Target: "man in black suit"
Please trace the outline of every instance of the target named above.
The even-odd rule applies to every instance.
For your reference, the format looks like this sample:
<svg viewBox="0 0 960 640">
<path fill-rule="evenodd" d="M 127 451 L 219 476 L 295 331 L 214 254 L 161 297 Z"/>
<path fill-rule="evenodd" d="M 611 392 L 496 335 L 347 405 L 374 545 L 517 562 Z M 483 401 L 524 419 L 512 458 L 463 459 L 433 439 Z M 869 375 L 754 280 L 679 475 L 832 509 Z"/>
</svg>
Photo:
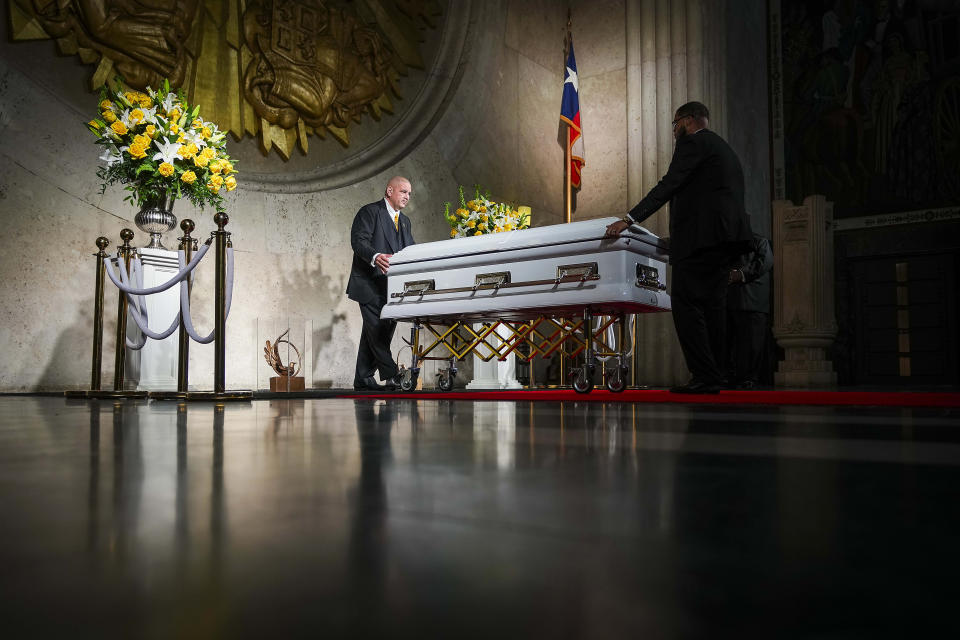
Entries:
<svg viewBox="0 0 960 640">
<path fill-rule="evenodd" d="M 741 256 L 739 264 L 729 272 L 726 302 L 726 322 L 728 338 L 727 355 L 727 377 L 730 388 L 753 389 L 759 385 L 766 350 L 767 338 L 770 330 L 769 317 L 771 278 L 774 260 L 769 241 L 765 238 L 755 234 L 752 239 L 750 253 Z"/>
<path fill-rule="evenodd" d="M 387 275 L 392 255 L 409 245 L 415 244 L 411 231 L 409 218 L 400 211 L 408 202 L 412 192 L 410 182 L 405 178 L 396 175 L 388 182 L 383 199 L 362 207 L 355 216 L 351 232 L 351 245 L 354 252 L 353 263 L 346 292 L 349 298 L 359 303 L 363 323 L 355 370 L 354 389 L 371 390 L 394 389 L 399 383 L 399 371 L 390 351 L 390 345 L 397 322 L 390 320 L 381 320 L 380 313 L 387 300 Z M 385 387 L 377 383 L 373 376 L 375 370 L 386 383 Z"/>
<path fill-rule="evenodd" d="M 752 236 L 744 204 L 744 180 L 741 165 L 735 153 L 723 139 L 708 129 L 709 112 L 703 104 L 691 101 L 677 109 L 673 123 L 673 133 L 676 143 L 670 166 L 659 182 L 625 217 L 607 227 L 607 236 L 617 236 L 631 224 L 642 222 L 670 201 L 670 261 L 672 265 L 672 313 L 679 341 L 692 378 L 688 384 L 670 389 L 678 393 L 718 393 L 723 383 L 722 365 L 724 352 L 725 298 L 729 270 L 738 256 L 746 252 Z"/>
</svg>

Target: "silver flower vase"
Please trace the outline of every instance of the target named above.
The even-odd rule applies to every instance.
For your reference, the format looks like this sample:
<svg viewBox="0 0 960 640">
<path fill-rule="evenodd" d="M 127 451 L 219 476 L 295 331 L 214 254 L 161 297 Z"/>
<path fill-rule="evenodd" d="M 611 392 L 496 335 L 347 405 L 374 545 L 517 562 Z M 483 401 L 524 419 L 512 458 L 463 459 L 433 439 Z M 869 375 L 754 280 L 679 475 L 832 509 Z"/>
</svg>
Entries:
<svg viewBox="0 0 960 640">
<path fill-rule="evenodd" d="M 162 244 L 161 240 L 162 234 L 174 228 L 177 221 L 172 211 L 175 198 L 168 194 L 163 197 L 145 202 L 141 209 L 134 218 L 134 222 L 139 229 L 150 234 L 150 242 L 145 248 L 167 249 Z"/>
</svg>

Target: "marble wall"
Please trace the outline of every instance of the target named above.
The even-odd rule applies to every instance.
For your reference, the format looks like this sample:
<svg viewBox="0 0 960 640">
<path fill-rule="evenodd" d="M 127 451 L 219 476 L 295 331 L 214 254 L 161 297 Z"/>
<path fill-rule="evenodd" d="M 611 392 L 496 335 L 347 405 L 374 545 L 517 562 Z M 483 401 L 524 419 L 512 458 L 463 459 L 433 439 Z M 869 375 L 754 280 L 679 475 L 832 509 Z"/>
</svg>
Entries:
<svg viewBox="0 0 960 640">
<path fill-rule="evenodd" d="M 304 317 L 311 325 L 313 384 L 350 385 L 360 325 L 359 311 L 343 294 L 350 264 L 349 227 L 357 207 L 380 197 L 387 178 L 396 173 L 410 177 L 415 191 L 408 209 L 418 241 L 442 239 L 448 232 L 441 215 L 443 201 L 456 200 L 457 185 L 483 184 L 499 199 L 532 206 L 535 226 L 562 222 L 563 148 L 557 143 L 559 106 L 563 76 L 563 39 L 567 3 L 556 0 L 493 0 L 472 2 L 467 50 L 460 66 L 457 89 L 427 135 L 393 168 L 344 188 L 296 195 L 244 190 L 242 185 L 227 198 L 237 262 L 233 310 L 228 322 L 227 388 L 264 387 L 257 324 L 285 317 Z M 118 242 L 120 228 L 132 226 L 133 210 L 117 186 L 101 194 L 95 175 L 96 150 L 82 123 L 88 120 L 96 98 L 85 90 L 93 69 L 70 57 L 58 56 L 52 41 L 10 42 L 5 21 L 0 42 L 0 215 L 4 226 L 0 266 L 0 391 L 83 388 L 89 383 L 95 240 L 100 234 Z M 620 215 L 632 204 L 627 197 L 626 71 L 625 1 L 575 0 L 572 13 L 580 80 L 586 159 L 576 219 Z M 195 286 L 194 322 L 202 333 L 212 328 L 212 262 L 201 266 Z M 213 346 L 191 347 L 191 387 L 213 388 Z M 113 340 L 116 318 L 116 292 L 108 282 L 103 378 L 106 389 L 112 380 Z M 193 211 L 187 203 L 177 203 L 175 213 L 197 222 L 196 236 L 205 239 L 214 228 L 211 212 Z M 231 152 L 255 153 L 256 141 L 230 141 Z M 177 232 L 166 236 L 166 246 L 175 246 Z M 134 244 L 146 243 L 140 233 Z"/>
</svg>

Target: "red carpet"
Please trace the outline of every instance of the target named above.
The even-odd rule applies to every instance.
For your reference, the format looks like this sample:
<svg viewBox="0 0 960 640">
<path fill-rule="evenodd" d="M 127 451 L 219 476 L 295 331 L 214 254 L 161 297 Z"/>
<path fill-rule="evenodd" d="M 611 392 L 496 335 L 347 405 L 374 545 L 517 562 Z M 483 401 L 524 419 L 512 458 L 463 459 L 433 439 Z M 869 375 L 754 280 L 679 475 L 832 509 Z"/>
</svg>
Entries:
<svg viewBox="0 0 960 640">
<path fill-rule="evenodd" d="M 367 399 L 468 400 L 495 401 L 539 401 L 622 402 L 701 404 L 867 406 L 916 407 L 960 407 L 960 392 L 893 392 L 871 391 L 725 391 L 715 395 L 697 395 L 675 394 L 665 390 L 628 390 L 618 394 L 603 390 L 596 390 L 588 394 L 579 394 L 572 390 L 537 389 L 533 390 L 501 391 L 466 391 L 369 394 L 346 394 L 339 397 Z"/>
</svg>

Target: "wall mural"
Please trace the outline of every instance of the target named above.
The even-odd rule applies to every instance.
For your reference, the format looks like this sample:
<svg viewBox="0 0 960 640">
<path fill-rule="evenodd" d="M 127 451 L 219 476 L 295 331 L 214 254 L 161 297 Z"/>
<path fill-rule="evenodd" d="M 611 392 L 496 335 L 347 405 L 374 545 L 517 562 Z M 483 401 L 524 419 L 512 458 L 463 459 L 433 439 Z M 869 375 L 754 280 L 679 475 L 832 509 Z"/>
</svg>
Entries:
<svg viewBox="0 0 960 640">
<path fill-rule="evenodd" d="M 167 77 L 173 87 L 184 89 L 191 103 L 203 103 L 209 118 L 238 137 L 259 136 L 265 152 L 274 149 L 286 160 L 296 145 L 308 152 L 308 136 L 331 137 L 348 147 L 350 126 L 361 122 L 364 114 L 379 120 L 383 112 L 393 113 L 392 96 L 401 98 L 397 79 L 411 68 L 424 69 L 420 46 L 423 30 L 435 28 L 441 5 L 435 0 L 15 0 L 9 4 L 13 39 L 55 38 L 61 53 L 79 56 L 83 62 L 97 65 L 90 82 L 93 90 L 119 75 L 133 88 L 159 87 Z"/>
<path fill-rule="evenodd" d="M 795 201 L 818 192 L 835 202 L 835 216 L 842 217 L 954 205 L 960 196 L 960 2 L 951 0 L 781 0 L 785 175 L 787 197 Z"/>
</svg>

